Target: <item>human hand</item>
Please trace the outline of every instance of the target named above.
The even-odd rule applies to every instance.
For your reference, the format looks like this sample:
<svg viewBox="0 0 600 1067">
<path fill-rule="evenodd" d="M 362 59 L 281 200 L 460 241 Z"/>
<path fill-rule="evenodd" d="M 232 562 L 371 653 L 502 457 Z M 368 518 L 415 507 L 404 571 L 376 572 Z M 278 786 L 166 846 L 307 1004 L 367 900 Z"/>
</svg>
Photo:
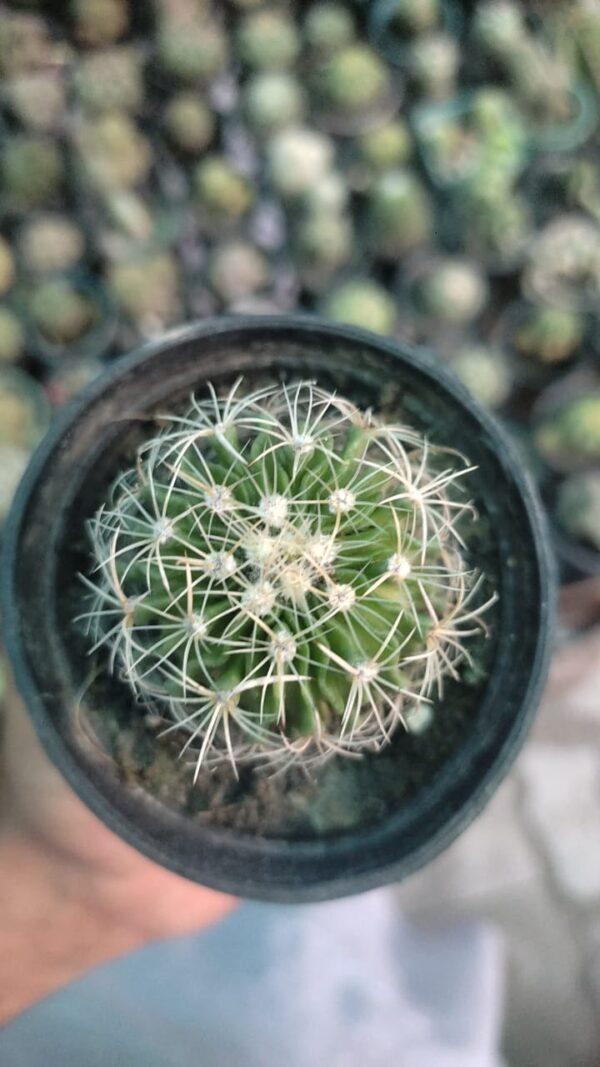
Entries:
<svg viewBox="0 0 600 1067">
<path fill-rule="evenodd" d="M 199 930 L 226 915 L 237 904 L 234 898 L 194 884 L 152 863 L 111 832 L 84 806 L 47 759 L 17 693 L 11 685 L 5 703 L 4 737 L 0 770 L 0 992 L 0 1024 L 94 966 L 157 939 L 176 936 Z"/>
</svg>

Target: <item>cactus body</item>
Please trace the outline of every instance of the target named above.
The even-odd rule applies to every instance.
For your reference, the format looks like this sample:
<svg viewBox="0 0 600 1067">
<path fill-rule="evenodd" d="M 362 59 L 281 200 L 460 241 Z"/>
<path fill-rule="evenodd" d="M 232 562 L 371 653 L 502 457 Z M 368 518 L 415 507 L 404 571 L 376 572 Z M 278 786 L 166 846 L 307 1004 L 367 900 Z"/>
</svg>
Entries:
<svg viewBox="0 0 600 1067">
<path fill-rule="evenodd" d="M 443 681 L 468 654 L 464 641 L 482 626 L 481 579 L 467 569 L 455 524 L 470 505 L 458 487 L 468 468 L 455 456 L 433 448 L 413 429 L 386 424 L 308 381 L 285 387 L 272 386 L 243 397 L 239 381 L 222 400 L 211 387 L 209 400 L 192 399 L 191 407 L 140 448 L 135 466 L 117 478 L 108 501 L 89 524 L 94 561 L 91 610 L 86 615 L 93 649 L 103 645 L 142 704 L 163 716 L 165 732 L 177 732 L 198 773 L 203 764 L 257 758 L 276 766 L 291 759 L 309 763 L 336 753 L 353 755 L 381 749 L 415 706 L 442 692 Z"/>
</svg>

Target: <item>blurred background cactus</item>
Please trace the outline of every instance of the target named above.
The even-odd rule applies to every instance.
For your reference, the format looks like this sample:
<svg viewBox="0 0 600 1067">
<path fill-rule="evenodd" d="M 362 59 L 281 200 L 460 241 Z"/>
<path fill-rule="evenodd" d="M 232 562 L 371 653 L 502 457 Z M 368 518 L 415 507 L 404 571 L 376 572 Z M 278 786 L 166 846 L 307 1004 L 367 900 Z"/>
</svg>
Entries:
<svg viewBox="0 0 600 1067">
<path fill-rule="evenodd" d="M 250 757 L 278 766 L 289 761 L 307 765 L 335 754 L 350 755 L 382 749 L 418 708 L 443 695 L 445 677 L 458 677 L 459 665 L 472 663 L 468 639 L 486 630 L 484 615 L 496 597 L 470 565 L 461 531 L 463 515 L 474 516 L 468 493 L 468 463 L 453 450 L 435 447 L 407 425 L 386 422 L 310 382 L 264 388 L 245 394 L 240 380 L 221 398 L 209 384 L 207 400 L 194 397 L 187 412 L 165 419 L 164 428 L 140 447 L 134 467 L 121 473 L 89 525 L 92 566 L 84 580 L 89 604 L 75 623 L 87 630 L 92 651 L 103 648 L 147 711 L 161 718 L 164 734 L 176 733 L 198 776 L 203 765 L 228 762 L 237 776 L 239 763 Z"/>
<path fill-rule="evenodd" d="M 574 373 L 597 367 L 600 299 L 600 12 L 597 1 L 451 0 L 311 0 L 305 4 L 262 0 L 143 0 L 73 0 L 54 6 L 7 0 L 0 19 L 0 356 L 58 402 L 105 361 L 191 317 L 222 312 L 316 310 L 335 319 L 427 346 L 450 365 L 480 400 L 505 415 L 542 480 L 553 470 L 548 430 L 540 431 L 545 392 L 555 390 Z M 561 452 L 582 448 L 560 424 Z"/>
</svg>

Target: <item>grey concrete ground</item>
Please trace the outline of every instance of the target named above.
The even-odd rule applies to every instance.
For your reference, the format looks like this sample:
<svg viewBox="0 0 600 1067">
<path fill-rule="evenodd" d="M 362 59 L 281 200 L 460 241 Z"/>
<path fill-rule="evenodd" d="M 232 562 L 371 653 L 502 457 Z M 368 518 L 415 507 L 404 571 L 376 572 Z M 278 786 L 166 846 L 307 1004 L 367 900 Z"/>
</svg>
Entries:
<svg viewBox="0 0 600 1067">
<path fill-rule="evenodd" d="M 468 915 L 486 917 L 503 931 L 507 953 L 507 999 L 505 1007 L 504 1055 L 510 1067 L 597 1067 L 600 1062 L 600 625 L 562 645 L 555 656 L 547 691 L 533 731 L 516 766 L 482 815 L 448 851 L 397 890 L 403 911 L 428 924 Z M 582 590 L 571 606 L 566 599 L 565 609 L 579 611 L 590 592 Z"/>
</svg>

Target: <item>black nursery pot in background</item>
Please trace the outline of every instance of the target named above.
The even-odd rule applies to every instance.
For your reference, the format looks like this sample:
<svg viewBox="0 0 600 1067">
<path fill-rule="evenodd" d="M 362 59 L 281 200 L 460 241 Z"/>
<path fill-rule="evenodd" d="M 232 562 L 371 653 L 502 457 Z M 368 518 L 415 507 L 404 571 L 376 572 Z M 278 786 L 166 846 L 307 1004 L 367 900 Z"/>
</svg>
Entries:
<svg viewBox="0 0 600 1067">
<path fill-rule="evenodd" d="M 519 751 L 533 717 L 547 668 L 554 575 L 539 502 L 520 461 L 499 427 L 438 364 L 365 332 L 300 317 L 240 318 L 207 322 L 177 331 L 117 364 L 95 382 L 55 425 L 35 455 L 18 492 L 6 529 L 2 586 L 5 639 L 19 689 L 47 753 L 85 803 L 117 834 L 159 863 L 193 880 L 238 895 L 276 901 L 307 901 L 341 896 L 401 879 L 443 850 L 473 819 L 493 793 Z M 477 468 L 469 482 L 485 534 L 481 565 L 500 595 L 491 623 L 483 680 L 462 688 L 462 724 L 433 760 L 427 732 L 420 737 L 397 737 L 383 754 L 368 757 L 363 772 L 365 806 L 372 813 L 368 821 L 313 837 L 244 833 L 192 815 L 125 781 L 112 761 L 90 744 L 81 725 L 82 705 L 103 700 L 90 685 L 85 643 L 74 633 L 72 592 L 78 571 L 86 566 L 84 522 L 95 511 L 108 484 L 129 457 L 155 414 L 171 410 L 209 382 L 224 388 L 242 374 L 247 382 L 310 377 L 367 407 L 399 413 L 437 442 L 461 450 Z M 414 784 L 396 805 L 389 803 L 389 781 L 410 773 Z M 141 715 L 121 682 L 114 681 L 133 714 Z M 437 711 L 437 737 L 443 736 L 444 702 Z M 376 804 L 387 767 L 387 801 Z M 415 765 L 425 767 L 421 775 L 412 775 Z"/>
</svg>

